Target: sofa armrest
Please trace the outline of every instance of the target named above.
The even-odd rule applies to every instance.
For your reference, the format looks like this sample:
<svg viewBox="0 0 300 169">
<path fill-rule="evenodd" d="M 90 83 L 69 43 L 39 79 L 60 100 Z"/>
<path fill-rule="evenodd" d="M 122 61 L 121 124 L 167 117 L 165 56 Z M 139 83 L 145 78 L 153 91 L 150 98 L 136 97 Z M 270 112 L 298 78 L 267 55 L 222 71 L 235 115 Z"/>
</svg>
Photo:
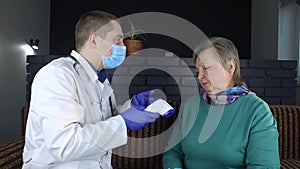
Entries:
<svg viewBox="0 0 300 169">
<path fill-rule="evenodd" d="M 22 108 L 20 112 L 20 116 L 21 128 L 21 136 L 24 137 L 25 137 L 26 125 L 28 115 L 29 109 L 29 103 L 26 103 Z"/>
<path fill-rule="evenodd" d="M 8 142 L 9 143 L 1 144 L 0 147 L 0 168 L 3 169 L 21 169 L 22 167 L 23 162 L 22 159 L 22 155 L 24 144 L 25 142 L 23 136 L 22 138 Z"/>
</svg>

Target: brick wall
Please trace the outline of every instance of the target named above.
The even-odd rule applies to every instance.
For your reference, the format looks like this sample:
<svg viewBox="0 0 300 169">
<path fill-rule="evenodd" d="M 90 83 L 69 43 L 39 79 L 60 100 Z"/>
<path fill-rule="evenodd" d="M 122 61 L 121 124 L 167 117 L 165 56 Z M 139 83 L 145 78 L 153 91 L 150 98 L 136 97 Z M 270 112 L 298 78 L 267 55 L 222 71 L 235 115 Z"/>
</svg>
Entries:
<svg viewBox="0 0 300 169">
<path fill-rule="evenodd" d="M 195 66 L 191 58 L 163 57 L 149 57 L 129 56 L 121 66 L 114 70 L 109 70 L 109 79 L 114 89 L 118 104 L 121 103 L 129 98 L 135 93 L 150 89 L 161 89 L 169 100 L 178 102 L 184 100 L 190 96 L 202 92 L 202 90 L 196 78 L 196 73 Z M 296 105 L 296 90 L 297 84 L 296 80 L 297 72 L 297 61 L 288 60 L 284 61 L 278 60 L 255 60 L 241 59 L 241 74 L 251 90 L 270 104 L 283 104 Z M 30 89 L 33 78 L 38 69 L 55 58 L 62 57 L 62 55 L 29 55 L 27 58 L 27 80 L 26 101 L 30 101 Z"/>
<path fill-rule="evenodd" d="M 296 93 L 297 83 L 296 79 L 297 75 L 297 61 L 287 60 L 241 60 L 241 73 L 249 87 L 252 90 L 259 96 L 261 97 L 270 104 L 279 104 L 296 105 Z"/>
</svg>

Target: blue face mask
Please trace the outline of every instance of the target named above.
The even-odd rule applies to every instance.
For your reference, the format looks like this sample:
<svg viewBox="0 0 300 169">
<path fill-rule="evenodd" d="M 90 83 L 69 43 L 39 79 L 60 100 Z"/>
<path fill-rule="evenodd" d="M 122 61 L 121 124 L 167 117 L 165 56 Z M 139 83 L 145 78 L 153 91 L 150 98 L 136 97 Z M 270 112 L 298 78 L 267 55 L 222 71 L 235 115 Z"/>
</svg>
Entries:
<svg viewBox="0 0 300 169">
<path fill-rule="evenodd" d="M 104 56 L 103 59 L 103 63 L 104 69 L 113 69 L 121 65 L 125 59 L 126 55 L 126 46 L 122 46 L 113 44 L 112 47 L 112 54 L 109 56 Z"/>
</svg>

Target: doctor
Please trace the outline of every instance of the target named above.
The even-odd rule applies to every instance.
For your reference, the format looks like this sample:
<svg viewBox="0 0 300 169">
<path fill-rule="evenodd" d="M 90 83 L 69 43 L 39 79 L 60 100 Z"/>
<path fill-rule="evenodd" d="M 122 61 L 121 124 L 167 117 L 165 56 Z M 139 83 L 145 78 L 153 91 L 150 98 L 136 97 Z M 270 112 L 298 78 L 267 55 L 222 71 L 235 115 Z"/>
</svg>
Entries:
<svg viewBox="0 0 300 169">
<path fill-rule="evenodd" d="M 23 153 L 23 169 L 111 169 L 111 150 L 127 143 L 127 129 L 132 130 L 138 130 L 149 124 L 154 122 L 160 116 L 158 114 L 145 111 L 144 108 L 150 104 L 149 95 L 154 91 L 148 91 L 137 94 L 130 100 L 130 107 L 122 112 L 118 111 L 115 101 L 113 91 L 107 79 L 96 75 L 103 73 L 104 69 L 110 69 L 115 68 L 121 64 L 125 58 L 126 48 L 123 43 L 123 33 L 120 24 L 115 16 L 102 11 L 91 11 L 81 16 L 75 27 L 76 49 L 71 52 L 70 57 L 59 58 L 40 69 L 33 80 L 31 98 L 25 138 L 25 145 Z"/>
</svg>

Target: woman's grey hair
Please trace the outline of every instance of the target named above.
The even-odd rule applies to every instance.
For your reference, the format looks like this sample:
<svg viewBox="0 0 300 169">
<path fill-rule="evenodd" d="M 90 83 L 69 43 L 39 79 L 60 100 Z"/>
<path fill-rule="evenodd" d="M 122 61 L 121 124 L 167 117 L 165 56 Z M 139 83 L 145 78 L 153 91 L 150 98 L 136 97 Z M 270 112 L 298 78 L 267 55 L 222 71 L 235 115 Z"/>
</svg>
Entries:
<svg viewBox="0 0 300 169">
<path fill-rule="evenodd" d="M 233 72 L 232 82 L 234 86 L 239 85 L 240 85 L 244 86 L 248 88 L 246 84 L 243 80 L 240 73 L 240 63 L 238 51 L 234 43 L 228 39 L 221 37 L 211 37 L 209 40 L 204 42 L 196 48 L 193 57 L 195 64 L 196 62 L 199 54 L 203 51 L 207 49 L 214 48 L 214 50 L 217 54 L 221 63 L 225 70 L 229 70 L 230 66 L 229 61 L 233 60 L 235 64 L 236 67 L 234 73 Z"/>
</svg>

